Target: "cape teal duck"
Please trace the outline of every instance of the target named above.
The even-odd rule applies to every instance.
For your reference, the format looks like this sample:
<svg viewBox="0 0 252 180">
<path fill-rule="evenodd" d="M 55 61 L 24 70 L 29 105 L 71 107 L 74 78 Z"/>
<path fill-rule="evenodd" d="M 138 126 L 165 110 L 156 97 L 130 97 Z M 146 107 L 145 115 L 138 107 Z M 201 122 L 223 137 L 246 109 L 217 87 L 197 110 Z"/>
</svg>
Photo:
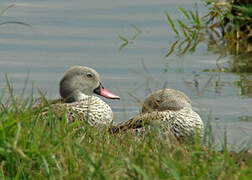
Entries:
<svg viewBox="0 0 252 180">
<path fill-rule="evenodd" d="M 59 86 L 59 91 L 61 96 L 61 100 L 54 100 L 49 102 L 51 108 L 56 112 L 58 116 L 62 116 L 63 114 L 67 115 L 68 120 L 73 121 L 77 119 L 83 121 L 87 121 L 90 125 L 95 126 L 106 126 L 110 125 L 113 119 L 113 113 L 109 105 L 102 100 L 98 97 L 97 97 L 92 94 L 97 94 L 105 97 L 109 99 L 120 99 L 120 97 L 111 93 L 102 86 L 99 75 L 94 69 L 88 67 L 82 66 L 74 66 L 69 69 L 64 75 L 61 80 Z M 48 114 L 48 108 L 44 110 L 44 114 Z"/>
<path fill-rule="evenodd" d="M 203 136 L 204 126 L 202 121 L 200 117 L 196 112 L 192 110 L 190 98 L 186 96 L 183 92 L 172 89 L 162 89 L 154 92 L 147 96 L 147 97 L 144 101 L 141 113 L 127 121 L 122 122 L 115 125 L 109 129 L 111 133 L 115 133 L 132 132 L 142 135 L 147 129 L 151 129 L 155 123 L 157 124 L 162 135 L 166 137 L 174 137 L 179 140 L 191 139 L 195 137 L 196 130 L 200 138 Z"/>
</svg>

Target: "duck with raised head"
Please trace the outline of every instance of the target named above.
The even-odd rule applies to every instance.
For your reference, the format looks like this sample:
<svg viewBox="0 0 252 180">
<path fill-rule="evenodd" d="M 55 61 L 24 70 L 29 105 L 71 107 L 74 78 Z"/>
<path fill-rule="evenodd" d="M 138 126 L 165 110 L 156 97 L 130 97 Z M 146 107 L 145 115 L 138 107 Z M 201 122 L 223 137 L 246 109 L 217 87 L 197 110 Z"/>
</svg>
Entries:
<svg viewBox="0 0 252 180">
<path fill-rule="evenodd" d="M 113 113 L 109 105 L 102 100 L 98 97 L 92 94 L 97 94 L 101 96 L 105 97 L 109 99 L 120 99 L 120 97 L 112 93 L 107 90 L 102 86 L 99 74 L 93 69 L 88 67 L 82 66 L 74 66 L 68 69 L 60 81 L 59 88 L 61 99 L 57 100 L 49 101 L 51 107 L 56 112 L 58 116 L 62 116 L 66 112 L 67 117 L 70 121 L 74 121 L 77 119 L 83 121 L 87 121 L 90 125 L 95 126 L 107 126 L 111 124 L 113 119 Z M 44 109 L 44 114 L 48 113 L 48 108 Z"/>
<path fill-rule="evenodd" d="M 134 132 L 138 134 L 146 131 L 146 126 L 148 130 L 153 124 L 158 124 L 159 130 L 161 130 L 162 135 L 165 135 L 165 137 L 170 137 L 175 138 L 180 141 L 184 141 L 186 139 L 193 139 L 197 131 L 199 137 L 203 137 L 204 125 L 200 117 L 196 112 L 192 110 L 190 98 L 186 96 L 183 92 L 177 90 L 165 88 L 154 92 L 147 96 L 143 103 L 142 112 L 138 115 L 130 119 L 130 120 L 119 123 L 113 126 L 109 130 L 110 132 L 115 134 L 120 133 Z"/>
</svg>

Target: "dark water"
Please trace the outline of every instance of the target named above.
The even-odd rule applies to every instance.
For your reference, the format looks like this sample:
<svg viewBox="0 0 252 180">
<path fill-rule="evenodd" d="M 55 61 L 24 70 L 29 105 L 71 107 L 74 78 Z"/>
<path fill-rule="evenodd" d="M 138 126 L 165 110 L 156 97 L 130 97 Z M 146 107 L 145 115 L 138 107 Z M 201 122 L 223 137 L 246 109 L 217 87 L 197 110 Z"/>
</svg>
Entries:
<svg viewBox="0 0 252 180">
<path fill-rule="evenodd" d="M 180 5 L 188 9 L 193 7 L 195 1 L 186 1 L 148 0 L 126 1 L 120 0 L 115 1 L 107 0 L 105 4 L 95 0 L 57 1 L 50 0 L 39 1 L 29 0 L 16 2 L 8 0 L 0 3 L 1 10 L 11 3 L 15 2 L 16 6 L 10 9 L 0 18 L 0 22 L 9 21 L 20 21 L 31 24 L 32 28 L 19 25 L 6 25 L 0 26 L 0 67 L 1 77 L 0 86 L 2 90 L 6 86 L 3 74 L 7 74 L 12 81 L 15 89 L 18 93 L 23 87 L 25 79 L 29 72 L 30 88 L 33 81 L 35 87 L 47 92 L 48 97 L 54 98 L 58 96 L 58 82 L 64 72 L 73 65 L 83 65 L 92 67 L 100 73 L 104 86 L 121 97 L 120 101 L 105 100 L 113 109 L 115 113 L 115 121 L 122 121 L 138 113 L 140 105 L 136 100 L 142 100 L 149 92 L 163 87 L 166 81 L 168 86 L 183 91 L 193 99 L 195 108 L 206 122 L 209 118 L 214 126 L 226 128 L 229 141 L 233 146 L 251 138 L 252 132 L 252 105 L 251 94 L 244 93 L 243 89 L 236 85 L 243 82 L 241 74 L 205 72 L 204 69 L 217 69 L 216 60 L 218 56 L 207 51 L 206 44 L 201 44 L 194 54 L 189 54 L 183 57 L 172 56 L 168 59 L 164 58 L 173 40 L 175 35 L 169 26 L 164 12 L 168 11 L 172 18 L 181 17 L 176 11 L 176 6 Z M 119 52 L 119 48 L 122 43 L 118 35 L 122 35 L 128 38 L 132 37 L 136 32 L 132 25 L 138 26 L 143 32 L 134 42 Z M 224 130 L 217 128 L 215 133 L 221 138 Z M 221 64 L 226 64 L 231 57 L 221 58 Z M 244 75 L 251 80 L 252 75 Z M 168 72 L 163 72 L 166 67 Z M 142 66 L 143 62 L 147 69 Z"/>
</svg>

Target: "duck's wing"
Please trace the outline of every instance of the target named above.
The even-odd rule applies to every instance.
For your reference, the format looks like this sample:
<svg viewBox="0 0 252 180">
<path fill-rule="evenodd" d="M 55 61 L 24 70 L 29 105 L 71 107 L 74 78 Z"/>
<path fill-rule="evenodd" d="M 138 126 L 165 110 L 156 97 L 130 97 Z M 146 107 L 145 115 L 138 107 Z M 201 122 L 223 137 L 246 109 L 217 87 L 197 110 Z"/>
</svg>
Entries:
<svg viewBox="0 0 252 180">
<path fill-rule="evenodd" d="M 121 122 L 109 128 L 109 132 L 114 134 L 126 131 L 132 129 L 138 129 L 143 127 L 147 125 L 149 125 L 154 122 L 158 122 L 166 116 L 161 112 L 154 111 L 149 113 L 140 114 L 126 121 Z"/>
<path fill-rule="evenodd" d="M 175 138 L 179 140 L 183 141 L 187 139 L 194 140 L 196 133 L 201 138 L 204 132 L 204 126 L 203 122 L 198 114 L 189 108 L 184 108 L 179 111 L 157 111 L 141 114 L 136 116 L 132 118 L 127 121 L 122 122 L 109 128 L 109 132 L 113 134 L 117 134 L 122 133 L 129 131 L 136 132 L 140 132 L 140 133 L 144 132 L 146 128 L 155 127 L 152 125 L 158 125 L 158 128 L 161 130 L 162 136 L 167 137 Z"/>
</svg>

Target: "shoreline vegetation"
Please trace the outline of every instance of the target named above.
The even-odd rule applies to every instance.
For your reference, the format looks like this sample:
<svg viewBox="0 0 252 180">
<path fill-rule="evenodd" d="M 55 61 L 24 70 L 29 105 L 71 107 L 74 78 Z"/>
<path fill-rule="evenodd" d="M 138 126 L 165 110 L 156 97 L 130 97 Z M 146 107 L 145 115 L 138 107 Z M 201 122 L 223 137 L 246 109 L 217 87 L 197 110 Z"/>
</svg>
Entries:
<svg viewBox="0 0 252 180">
<path fill-rule="evenodd" d="M 229 54 L 235 56 L 243 54 L 247 52 L 252 51 L 251 47 L 252 39 L 252 2 L 248 0 L 237 1 L 229 0 L 224 1 L 216 0 L 205 0 L 204 3 L 204 7 L 207 8 L 207 14 L 200 15 L 197 4 L 196 3 L 193 10 L 186 10 L 181 7 L 177 7 L 177 10 L 184 16 L 185 20 L 173 20 L 166 11 L 166 16 L 168 21 L 176 35 L 177 39 L 171 46 L 170 51 L 164 56 L 167 58 L 173 53 L 177 53 L 177 55 L 183 55 L 189 52 L 191 53 L 194 52 L 197 47 L 201 42 L 206 41 L 208 45 L 209 50 L 213 50 L 220 49 L 219 54 L 223 57 Z"/>
<path fill-rule="evenodd" d="M 203 8 L 207 9 L 207 13 L 200 15 L 198 5 L 197 3 L 192 10 L 187 10 L 181 7 L 177 7 L 178 12 L 182 15 L 183 18 L 177 19 L 172 18 L 167 11 L 165 13 L 168 23 L 176 37 L 164 55 L 164 58 L 169 59 L 170 55 L 183 56 L 189 53 L 194 53 L 199 45 L 199 44 L 203 42 L 207 44 L 207 49 L 220 57 L 216 60 L 217 68 L 215 69 L 208 69 L 208 71 L 242 73 L 252 73 L 252 66 L 251 68 L 252 61 L 251 57 L 252 51 L 252 1 L 248 0 L 202 0 Z M 120 51 L 128 45 L 133 44 L 137 37 L 143 33 L 141 29 L 135 25 L 131 26 L 137 31 L 133 36 L 129 38 L 119 35 L 119 38 L 123 41 L 120 47 Z M 219 60 L 227 56 L 231 57 L 228 64 L 228 67 L 218 64 Z M 165 67 L 164 72 L 168 71 Z"/>
<path fill-rule="evenodd" d="M 76 121 L 70 124 L 67 119 L 66 116 L 60 119 L 41 93 L 41 97 L 45 102 L 42 107 L 33 108 L 33 92 L 28 98 L 24 98 L 24 93 L 18 96 L 14 96 L 12 88 L 7 78 L 7 90 L 9 94 L 8 98 L 1 97 L 0 126 L 0 175 L 1 179 L 42 179 L 46 177 L 52 179 L 164 179 L 251 179 L 252 175 L 252 156 L 250 148 L 251 144 L 248 144 L 238 152 L 229 150 L 225 133 L 222 142 L 222 147 L 218 147 L 213 144 L 215 140 L 211 130 L 211 126 L 206 125 L 206 131 L 202 142 L 195 136 L 195 143 L 180 143 L 176 141 L 168 141 L 159 136 L 158 131 L 154 130 L 148 133 L 137 142 L 132 134 L 121 136 L 117 136 L 109 133 L 107 129 L 99 130 L 84 122 Z M 50 109 L 47 116 L 40 116 L 45 108 Z"/>
<path fill-rule="evenodd" d="M 165 54 L 165 58 L 169 58 L 170 55 L 175 54 L 179 56 L 182 56 L 186 54 L 195 52 L 200 43 L 205 42 L 207 45 L 207 49 L 218 56 L 216 60 L 216 68 L 212 69 L 207 69 L 204 71 L 219 72 L 229 72 L 236 73 L 242 76 L 246 72 L 249 80 L 252 70 L 252 1 L 248 0 L 228 0 L 224 1 L 216 0 L 205 0 L 204 5 L 207 10 L 207 14 L 200 15 L 196 3 L 193 10 L 186 10 L 180 7 L 177 7 L 178 11 L 184 16 L 185 20 L 173 20 L 166 11 L 166 15 L 168 21 L 177 37 L 170 47 L 169 51 Z M 221 63 L 221 59 L 226 57 L 229 59 L 227 63 Z M 251 84 L 251 79 L 248 83 Z"/>
</svg>

